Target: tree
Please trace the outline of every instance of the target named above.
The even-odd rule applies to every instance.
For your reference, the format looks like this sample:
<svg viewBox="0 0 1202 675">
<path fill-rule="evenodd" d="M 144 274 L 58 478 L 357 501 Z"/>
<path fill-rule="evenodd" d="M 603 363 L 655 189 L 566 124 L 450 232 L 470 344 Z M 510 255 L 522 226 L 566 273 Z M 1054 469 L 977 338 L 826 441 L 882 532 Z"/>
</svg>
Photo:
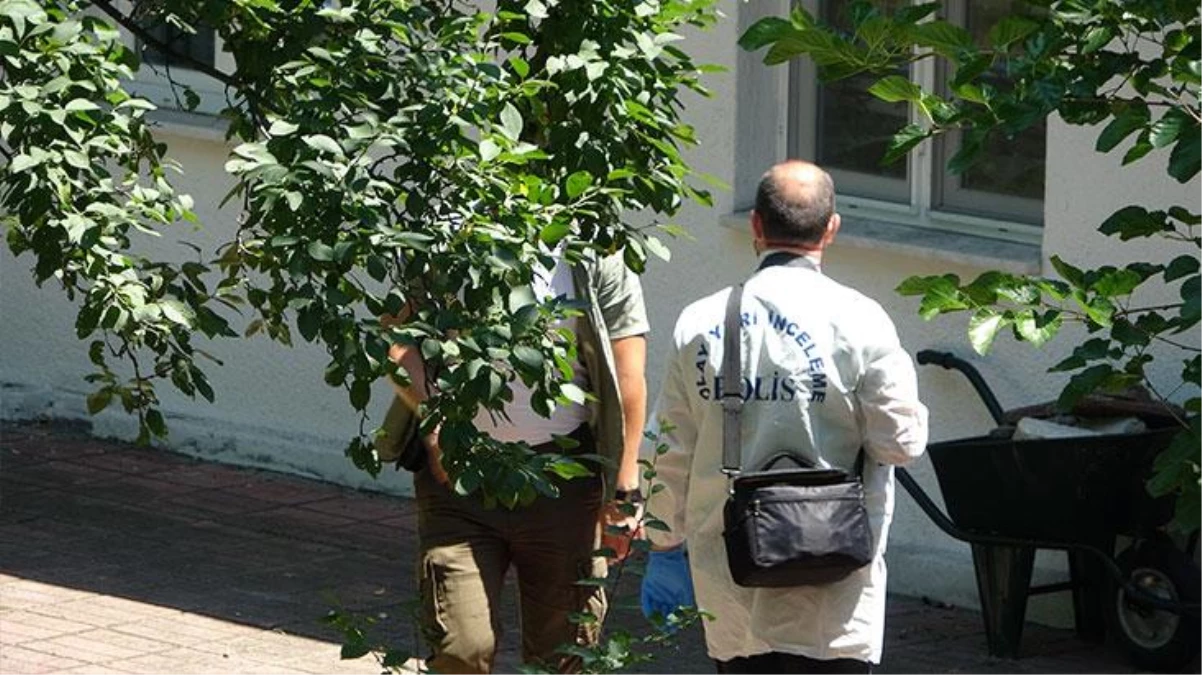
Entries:
<svg viewBox="0 0 1202 675">
<path fill-rule="evenodd" d="M 863 73 L 882 75 L 868 91 L 883 101 L 916 106 L 923 122 L 898 130 L 883 162 L 897 161 L 927 139 L 956 129 L 962 133 L 962 148 L 949 160 L 949 170 L 961 173 L 980 157 L 990 137 L 1010 138 L 1055 113 L 1072 125 L 1100 125 L 1097 152 L 1109 153 L 1132 135 L 1135 139 L 1123 157 L 1124 165 L 1140 161 L 1154 149 L 1171 147 L 1166 172 L 1182 184 L 1199 174 L 1202 115 L 1198 97 L 1202 78 L 1202 23 L 1198 3 L 1173 0 L 1034 0 L 1025 14 L 1006 17 L 990 30 L 987 45 L 978 45 L 967 31 L 938 17 L 940 2 L 909 6 L 887 15 L 866 2 L 852 3 L 850 33 L 820 24 L 801 7 L 786 18 L 772 17 L 757 22 L 741 37 L 741 45 L 752 50 L 768 46 L 765 63 L 780 63 L 805 54 L 818 65 L 820 78 L 828 81 Z M 1083 270 L 1056 256 L 1051 261 L 1059 277 L 1024 276 L 992 271 L 966 284 L 954 275 L 911 277 L 897 287 L 900 294 L 921 296 L 920 314 L 928 319 L 944 313 L 969 312 L 968 336 L 975 350 L 985 354 L 998 333 L 1009 327 L 1015 338 L 1041 347 L 1069 323 L 1081 324 L 1091 336 L 1051 370 L 1073 372 L 1057 403 L 1067 409 L 1091 391 L 1117 391 L 1139 382 L 1160 398 L 1181 397 L 1187 414 L 1178 419 L 1183 430 L 1156 460 L 1148 488 L 1153 495 L 1177 495 L 1176 523 L 1189 532 L 1199 528 L 1202 436 L 1199 419 L 1200 352 L 1187 333 L 1199 323 L 1199 214 L 1180 204 L 1153 211 L 1135 204 L 1118 210 L 1098 230 L 1123 241 L 1154 236 L 1181 244 L 1185 251 L 1160 260 Z M 937 59 L 952 73 L 947 91 L 928 91 L 896 74 L 898 68 L 921 59 Z M 1166 351 L 1181 355 L 1180 383 L 1155 383 L 1148 377 L 1148 364 Z M 1133 299 L 1139 289 L 1158 283 L 1175 288 L 1179 300 L 1164 306 L 1143 306 Z"/>
<path fill-rule="evenodd" d="M 366 414 L 373 382 L 385 376 L 408 380 L 385 356 L 394 341 L 418 346 L 440 391 L 427 402 L 427 425 L 442 424 L 442 446 L 459 479 L 455 487 L 511 506 L 554 491 L 545 472 L 572 473 L 571 462 L 478 435 L 470 423 L 479 405 L 498 413 L 511 395 L 508 384 L 518 378 L 533 388 L 533 406 L 543 414 L 588 395 L 570 383 L 574 336 L 553 324 L 579 310 L 521 292 L 558 246 L 570 258 L 618 253 L 638 272 L 649 254 L 667 254 L 652 232 L 691 198 L 707 202 L 678 148 L 695 143 L 692 128 L 680 120 L 680 93 L 702 92 L 699 67 L 676 45 L 679 29 L 713 22 L 712 0 L 499 1 L 493 13 L 450 0 L 343 0 L 142 0 L 118 5 L 108 0 L 0 0 L 0 214 L 12 252 L 32 255 L 35 282 L 53 281 L 80 305 L 75 326 L 96 367 L 88 408 L 93 414 L 118 401 L 141 419 L 141 440 L 167 433 L 156 387 L 166 380 L 186 395 L 214 399 L 194 337 L 237 338 L 232 311 L 248 320 L 243 334 L 321 342 L 330 356 L 324 381 L 345 391 L 362 420 L 346 451 L 356 465 L 375 474 L 380 468 Z M 198 249 L 196 260 L 177 265 L 146 257 L 141 243 L 195 217 L 192 198 L 176 189 L 180 171 L 146 119 L 154 105 L 128 91 L 141 60 L 113 24 L 225 85 L 228 137 L 239 142 L 225 167 L 238 181 L 226 199 L 242 203 L 236 231 L 212 259 Z M 227 73 L 173 51 L 146 28 L 166 24 L 185 32 L 214 29 L 237 66 Z M 642 211 L 659 214 L 652 226 L 635 227 L 625 214 Z M 384 326 L 378 318 L 418 308 L 400 324 Z M 181 100 L 194 108 L 198 95 L 180 87 Z"/>
</svg>

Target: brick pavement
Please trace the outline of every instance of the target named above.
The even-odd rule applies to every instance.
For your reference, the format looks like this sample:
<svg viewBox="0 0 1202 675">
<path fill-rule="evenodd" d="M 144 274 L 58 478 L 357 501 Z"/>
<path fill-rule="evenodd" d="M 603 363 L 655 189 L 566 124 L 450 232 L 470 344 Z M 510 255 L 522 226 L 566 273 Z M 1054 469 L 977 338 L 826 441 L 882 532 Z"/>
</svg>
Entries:
<svg viewBox="0 0 1202 675">
<path fill-rule="evenodd" d="M 372 631 L 393 646 L 416 651 L 411 576 L 416 524 L 411 500 L 366 493 L 292 476 L 207 463 L 171 453 L 91 438 L 83 424 L 58 421 L 38 423 L 4 423 L 0 430 L 0 673 L 378 673 L 381 669 L 370 657 L 341 661 L 339 634 L 320 620 L 335 605 L 374 621 Z M 978 613 L 890 595 L 884 660 L 879 673 L 1025 672 L 1133 672 L 1114 648 L 1079 642 L 1071 632 L 1028 624 L 1024 638 L 1024 658 L 1016 661 L 988 658 Z M 637 668 L 644 672 L 713 672 L 696 629 Z M 612 624 L 637 632 L 644 626 L 637 609 L 636 579 L 629 575 L 618 588 Z M 515 630 L 504 636 L 500 668 L 511 672 L 518 664 Z M 505 609 L 513 616 L 512 592 Z"/>
</svg>

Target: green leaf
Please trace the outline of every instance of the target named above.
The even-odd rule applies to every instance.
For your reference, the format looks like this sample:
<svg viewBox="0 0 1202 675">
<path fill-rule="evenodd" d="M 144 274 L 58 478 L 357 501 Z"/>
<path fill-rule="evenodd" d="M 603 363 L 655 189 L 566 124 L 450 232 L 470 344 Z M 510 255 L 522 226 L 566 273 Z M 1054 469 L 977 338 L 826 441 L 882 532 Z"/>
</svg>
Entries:
<svg viewBox="0 0 1202 675">
<path fill-rule="evenodd" d="M 1195 214 L 1184 208 L 1179 206 L 1173 206 L 1168 210 L 1168 214 L 1172 217 L 1186 225 L 1197 225 L 1202 224 L 1202 214 Z"/>
<path fill-rule="evenodd" d="M 590 476 L 594 474 L 583 464 L 570 458 L 563 458 L 550 463 L 546 468 L 551 472 L 563 479 L 570 479 Z"/>
<path fill-rule="evenodd" d="M 667 246 L 654 237 L 648 236 L 644 241 L 644 246 L 646 251 L 666 262 L 669 262 L 671 258 L 671 253 Z"/>
<path fill-rule="evenodd" d="M 890 75 L 879 80 L 868 88 L 868 92 L 878 98 L 886 102 L 917 101 L 922 97 L 922 89 L 907 78 L 896 75 Z"/>
<path fill-rule="evenodd" d="M 546 18 L 548 15 L 547 6 L 540 0 L 529 0 L 524 7 L 526 13 L 530 18 L 541 19 Z"/>
<path fill-rule="evenodd" d="M 71 100 L 64 106 L 64 110 L 69 113 L 99 110 L 100 108 L 97 104 L 89 100 L 80 98 Z"/>
<path fill-rule="evenodd" d="M 1150 119 L 1150 114 L 1147 105 L 1142 103 L 1125 106 L 1120 113 L 1116 114 L 1112 120 L 1099 135 L 1095 147 L 1098 152 L 1109 152 L 1132 133 L 1147 126 Z"/>
<path fill-rule="evenodd" d="M 1187 183 L 1202 170 L 1202 134 L 1199 130 L 1199 125 L 1195 122 L 1190 128 L 1182 133 L 1172 151 L 1170 157 L 1168 173 L 1181 183 Z"/>
<path fill-rule="evenodd" d="M 998 49 L 1006 49 L 1011 45 L 1022 40 L 1040 28 L 1039 24 L 1028 18 L 1018 15 L 1008 15 L 991 28 L 989 32 L 989 42 Z"/>
<path fill-rule="evenodd" d="M 160 309 L 165 317 L 169 320 L 179 325 L 186 327 L 191 327 L 195 320 L 195 314 L 192 309 L 177 300 L 169 299 L 163 299 L 158 304 Z"/>
<path fill-rule="evenodd" d="M 997 334 L 1005 326 L 1005 320 L 1002 315 L 991 310 L 979 310 L 970 319 L 968 329 L 968 337 L 973 348 L 977 353 L 982 355 L 987 354 Z"/>
<path fill-rule="evenodd" d="M 1114 322 L 1111 328 L 1111 338 L 1117 343 L 1125 347 L 1138 346 L 1147 346 L 1150 342 L 1151 336 L 1139 329 L 1133 324 L 1125 319 L 1119 319 Z"/>
<path fill-rule="evenodd" d="M 526 78 L 530 70 L 530 65 L 526 60 L 516 56 L 511 56 L 508 60 L 508 62 L 516 74 L 521 78 Z"/>
<path fill-rule="evenodd" d="M 898 8 L 893 17 L 895 22 L 907 24 L 916 24 L 931 15 L 937 13 L 941 6 L 941 2 L 928 2 L 916 5 L 904 5 Z"/>
<path fill-rule="evenodd" d="M 1144 277 L 1131 269 L 1118 269 L 1116 270 L 1108 270 L 1101 274 L 1091 285 L 1091 289 L 1100 296 L 1109 298 L 1128 295 L 1144 281 Z"/>
<path fill-rule="evenodd" d="M 512 141 L 517 141 L 522 131 L 523 125 L 522 117 L 515 107 L 511 103 L 506 103 L 500 114 L 501 124 L 501 130 L 503 134 Z"/>
<path fill-rule="evenodd" d="M 1154 149 L 1150 142 L 1147 139 L 1148 133 L 1145 131 L 1132 147 L 1125 153 L 1122 161 L 1122 165 L 1127 165 L 1139 160 L 1145 156 Z"/>
<path fill-rule="evenodd" d="M 352 383 L 349 394 L 350 403 L 355 410 L 365 410 L 370 402 L 371 396 L 371 386 L 369 381 L 360 379 L 356 379 Z"/>
<path fill-rule="evenodd" d="M 278 137 L 290 135 L 298 130 L 299 126 L 283 119 L 274 120 L 268 130 L 269 135 Z"/>
<path fill-rule="evenodd" d="M 1062 391 L 1057 403 L 1058 409 L 1066 411 L 1071 410 L 1081 398 L 1096 391 L 1104 386 L 1116 373 L 1113 367 L 1107 364 L 1100 364 L 1090 367 L 1072 376 L 1069 382 Z"/>
<path fill-rule="evenodd" d="M 1093 338 L 1074 348 L 1071 356 L 1050 368 L 1048 372 L 1059 372 L 1073 370 L 1085 367 L 1089 362 L 1109 357 L 1110 347 L 1109 339 Z"/>
<path fill-rule="evenodd" d="M 1181 332 L 1197 324 L 1202 313 L 1202 304 L 1200 304 L 1200 285 L 1202 277 L 1195 275 L 1186 279 L 1180 289 L 1180 296 L 1183 302 L 1180 312 L 1181 324 L 1176 331 Z"/>
<path fill-rule="evenodd" d="M 791 22 L 779 17 L 766 17 L 757 21 L 743 33 L 738 40 L 738 45 L 746 51 L 755 51 L 767 45 L 775 43 L 794 32 L 795 28 Z"/>
<path fill-rule="evenodd" d="M 1192 255 L 1183 255 L 1174 259 L 1166 268 L 1164 274 L 1164 281 L 1169 282 L 1199 272 L 1199 261 L 1197 257 Z"/>
<path fill-rule="evenodd" d="M 881 165 L 888 165 L 906 156 L 916 146 L 931 135 L 932 131 L 915 124 L 908 124 L 893 135 L 887 151 L 881 161 Z"/>
<path fill-rule="evenodd" d="M 35 157 L 28 154 L 18 154 L 9 165 L 9 169 L 11 173 L 16 174 L 34 166 L 36 166 L 44 161 L 45 155 L 40 154 Z"/>
<path fill-rule="evenodd" d="M 380 664 L 386 669 L 398 671 L 413 657 L 409 651 L 397 649 L 386 651 Z"/>
<path fill-rule="evenodd" d="M 1120 209 L 1110 216 L 1099 226 L 1098 231 L 1109 236 L 1117 233 L 1122 241 L 1155 235 L 1165 231 L 1166 225 L 1163 214 L 1155 214 L 1148 212 L 1145 208 L 1132 205 Z"/>
<path fill-rule="evenodd" d="M 343 660 L 351 660 L 360 658 L 372 652 L 370 647 L 363 641 L 354 641 L 343 644 L 340 651 L 340 658 Z"/>
<path fill-rule="evenodd" d="M 303 142 L 310 147 L 320 152 L 331 154 L 341 158 L 344 154 L 342 147 L 332 138 L 323 134 L 308 135 L 303 137 Z"/>
<path fill-rule="evenodd" d="M 567 178 L 566 185 L 566 192 L 568 197 L 574 199 L 582 194 L 592 185 L 593 179 L 592 175 L 586 170 L 581 170 L 572 174 Z"/>
<path fill-rule="evenodd" d="M 1057 255 L 1053 255 L 1050 259 L 1052 266 L 1062 278 L 1069 282 L 1072 286 L 1080 288 L 1085 287 L 1085 275 L 1082 270 L 1064 261 Z"/>
<path fill-rule="evenodd" d="M 572 231 L 569 223 L 562 221 L 555 221 L 541 228 L 539 235 L 540 240 L 550 246 L 554 246 L 568 234 Z"/>
<path fill-rule="evenodd" d="M 107 408 L 112 400 L 112 391 L 108 386 L 87 396 L 86 401 L 87 410 L 90 415 L 95 415 Z"/>
<path fill-rule="evenodd" d="M 896 290 L 900 295 L 923 295 L 919 310 L 920 317 L 928 320 L 941 313 L 964 310 L 970 307 L 964 294 L 960 288 L 958 276 L 951 274 L 941 276 L 911 277 L 903 281 Z"/>
<path fill-rule="evenodd" d="M 1108 44 L 1114 39 L 1115 35 L 1114 29 L 1110 25 L 1095 26 L 1087 33 L 1081 51 L 1084 55 L 1095 52 Z"/>
<path fill-rule="evenodd" d="M 496 158 L 501 153 L 501 149 L 495 141 L 486 138 L 480 142 L 479 147 L 478 147 L 481 159 L 484 162 L 488 162 Z"/>
<path fill-rule="evenodd" d="M 960 98 L 970 102 L 988 106 L 989 104 L 989 98 L 982 87 L 978 85 L 970 83 L 966 83 L 960 85 L 951 87 L 953 94 Z"/>
<path fill-rule="evenodd" d="M 970 50 L 974 48 L 974 41 L 972 35 L 962 27 L 943 20 L 936 20 L 918 24 L 908 29 L 911 38 L 920 46 L 927 47 L 947 56 L 953 56 L 964 50 Z"/>
<path fill-rule="evenodd" d="M 334 260 L 334 250 L 331 246 L 319 241 L 313 241 L 308 245 L 307 250 L 311 258 L 316 261 L 323 262 L 328 262 Z"/>
<path fill-rule="evenodd" d="M 544 357 L 541 351 L 525 345 L 518 345 L 513 348 L 513 354 L 519 361 L 525 365 L 535 369 L 542 368 L 544 361 Z"/>
<path fill-rule="evenodd" d="M 561 395 L 570 402 L 579 405 L 584 405 L 587 400 L 587 395 L 583 389 L 571 382 L 568 382 L 561 385 Z"/>
<path fill-rule="evenodd" d="M 1197 124 L 1188 114 L 1182 110 L 1174 108 L 1169 110 L 1151 126 L 1149 140 L 1155 148 L 1165 147 L 1176 141 L 1183 131 L 1191 125 Z"/>
<path fill-rule="evenodd" d="M 1060 311 L 1050 310 L 1042 315 L 1030 310 L 1019 313 L 1014 322 L 1015 329 L 1019 337 L 1037 347 L 1041 347 L 1051 339 L 1057 335 L 1062 325 L 1062 317 Z"/>
</svg>

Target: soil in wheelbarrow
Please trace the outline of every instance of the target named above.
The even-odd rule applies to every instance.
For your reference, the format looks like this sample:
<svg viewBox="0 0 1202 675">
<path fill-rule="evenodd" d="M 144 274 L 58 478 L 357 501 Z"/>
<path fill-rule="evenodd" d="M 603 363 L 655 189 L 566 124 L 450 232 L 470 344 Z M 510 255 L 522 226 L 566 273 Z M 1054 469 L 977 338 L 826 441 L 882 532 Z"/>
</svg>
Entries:
<svg viewBox="0 0 1202 675">
<path fill-rule="evenodd" d="M 1040 541 L 1066 543 L 1092 543 L 1119 534 L 1146 532 L 1168 520 L 1173 510 L 1169 499 L 1152 499 L 1144 488 L 1155 457 L 1181 429 L 1168 409 L 1144 402 L 1093 396 L 1072 411 L 1074 415 L 1089 417 L 1132 415 L 1141 418 L 1148 430 L 1136 433 L 1017 440 L 1012 438 L 1014 426 L 1002 426 L 991 435 L 936 443 L 928 446 L 948 513 L 957 526 L 971 532 Z M 1056 414 L 1051 403 L 1008 411 L 1004 421 L 1012 423 L 1023 417 L 1049 418 Z"/>
</svg>

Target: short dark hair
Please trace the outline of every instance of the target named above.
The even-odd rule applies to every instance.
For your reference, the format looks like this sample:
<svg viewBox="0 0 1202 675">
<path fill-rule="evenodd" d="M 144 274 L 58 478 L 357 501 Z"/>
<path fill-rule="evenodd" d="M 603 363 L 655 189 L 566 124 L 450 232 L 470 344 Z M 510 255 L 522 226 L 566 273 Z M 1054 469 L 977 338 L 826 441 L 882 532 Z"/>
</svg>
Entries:
<svg viewBox="0 0 1202 675">
<path fill-rule="evenodd" d="M 835 192 L 832 179 L 826 172 L 820 171 L 821 178 L 814 184 L 805 186 L 786 185 L 776 171 L 769 171 L 762 179 L 757 189 L 755 210 L 761 218 L 765 239 L 802 244 L 816 244 L 822 240 L 828 223 L 835 211 Z"/>
</svg>

